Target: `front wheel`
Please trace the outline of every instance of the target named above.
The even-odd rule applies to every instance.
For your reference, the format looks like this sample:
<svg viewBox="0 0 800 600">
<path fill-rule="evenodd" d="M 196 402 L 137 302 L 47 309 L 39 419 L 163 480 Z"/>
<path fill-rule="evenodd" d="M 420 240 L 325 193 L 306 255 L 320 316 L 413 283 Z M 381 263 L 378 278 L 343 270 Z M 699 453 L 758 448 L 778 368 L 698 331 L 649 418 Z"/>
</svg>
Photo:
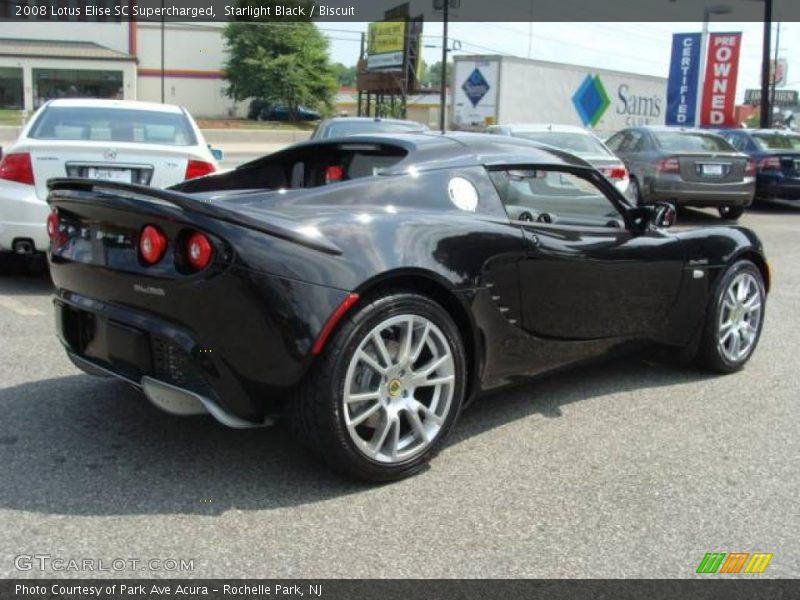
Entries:
<svg viewBox="0 0 800 600">
<path fill-rule="evenodd" d="M 720 217 L 727 220 L 737 220 L 741 217 L 744 212 L 745 207 L 741 206 L 720 206 L 718 210 Z"/>
<path fill-rule="evenodd" d="M 766 294 L 763 277 L 757 266 L 748 260 L 742 260 L 733 264 L 722 277 L 716 288 L 715 294 L 709 306 L 698 355 L 701 365 L 718 372 L 728 373 L 740 370 L 749 359 L 757 346 L 761 333 L 765 311 Z"/>
<path fill-rule="evenodd" d="M 363 306 L 342 322 L 296 397 L 287 406 L 290 427 L 323 459 L 338 471 L 360 479 L 383 482 L 400 479 L 418 472 L 440 449 L 460 410 L 465 392 L 466 366 L 464 347 L 457 327 L 444 309 L 428 297 L 404 292 L 383 295 Z"/>
</svg>

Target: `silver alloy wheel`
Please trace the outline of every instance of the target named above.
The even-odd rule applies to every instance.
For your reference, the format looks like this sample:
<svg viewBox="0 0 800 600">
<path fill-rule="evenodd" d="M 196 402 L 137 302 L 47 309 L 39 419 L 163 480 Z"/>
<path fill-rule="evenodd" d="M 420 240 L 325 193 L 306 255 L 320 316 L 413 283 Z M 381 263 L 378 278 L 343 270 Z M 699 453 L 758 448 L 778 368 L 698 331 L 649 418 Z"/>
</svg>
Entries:
<svg viewBox="0 0 800 600">
<path fill-rule="evenodd" d="M 720 352 L 727 360 L 735 363 L 740 361 L 747 356 L 754 346 L 758 335 L 762 313 L 762 298 L 761 289 L 755 276 L 748 272 L 742 272 L 735 276 L 724 293 L 719 319 L 717 342 Z"/>
<path fill-rule="evenodd" d="M 446 337 L 432 321 L 419 315 L 407 314 L 388 318 L 371 330 L 362 340 L 353 355 L 346 374 L 343 397 L 345 422 L 351 439 L 359 450 L 370 459 L 383 463 L 398 463 L 421 453 L 433 443 L 442 429 L 450 410 L 455 388 L 455 364 L 452 350 Z"/>
</svg>

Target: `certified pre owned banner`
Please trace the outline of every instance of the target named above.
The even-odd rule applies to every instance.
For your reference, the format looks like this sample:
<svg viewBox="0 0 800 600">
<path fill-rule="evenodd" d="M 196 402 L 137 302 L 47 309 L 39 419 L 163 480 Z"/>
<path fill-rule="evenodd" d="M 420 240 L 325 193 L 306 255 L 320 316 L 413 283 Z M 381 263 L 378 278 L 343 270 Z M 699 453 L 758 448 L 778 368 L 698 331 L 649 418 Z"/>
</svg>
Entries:
<svg viewBox="0 0 800 600">
<path fill-rule="evenodd" d="M 695 125 L 701 45 L 701 33 L 680 33 L 673 35 L 671 62 L 667 90 L 667 101 L 666 124 L 678 126 L 691 126 Z"/>
<path fill-rule="evenodd" d="M 714 33 L 709 38 L 703 94 L 701 117 L 701 125 L 724 126 L 735 126 L 734 110 L 739 57 L 741 42 L 741 33 Z"/>
</svg>

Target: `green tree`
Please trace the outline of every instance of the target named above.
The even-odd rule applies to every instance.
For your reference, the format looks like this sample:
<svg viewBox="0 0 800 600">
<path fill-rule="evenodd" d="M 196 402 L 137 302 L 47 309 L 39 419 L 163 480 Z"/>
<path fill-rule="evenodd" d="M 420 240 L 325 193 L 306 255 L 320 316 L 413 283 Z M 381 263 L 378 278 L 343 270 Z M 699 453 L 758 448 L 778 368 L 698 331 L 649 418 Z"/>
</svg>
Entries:
<svg viewBox="0 0 800 600">
<path fill-rule="evenodd" d="M 352 87 L 356 86 L 357 72 L 357 68 L 355 65 L 347 66 L 341 63 L 335 63 L 333 66 L 333 70 L 339 86 Z"/>
<path fill-rule="evenodd" d="M 251 98 L 260 98 L 274 104 L 286 105 L 294 121 L 298 107 L 303 106 L 313 109 L 332 109 L 333 97 L 337 87 L 335 75 L 328 56 L 328 41 L 311 21 L 289 22 L 273 16 L 255 20 L 245 16 L 243 20 L 229 23 L 223 31 L 229 56 L 225 66 L 225 76 L 228 82 L 227 95 L 238 102 Z M 275 2 L 239 1 L 238 6 L 273 6 Z M 296 2 L 295 5 L 306 6 L 306 14 L 310 13 L 310 2 Z M 292 3 L 283 1 L 277 4 L 286 5 Z"/>
<path fill-rule="evenodd" d="M 420 80 L 421 85 L 426 88 L 440 88 L 441 84 L 441 74 L 442 70 L 441 61 L 438 61 L 430 65 L 425 64 L 423 69 L 422 76 Z M 447 62 L 447 82 L 450 83 L 450 79 L 452 76 L 452 62 Z"/>
</svg>

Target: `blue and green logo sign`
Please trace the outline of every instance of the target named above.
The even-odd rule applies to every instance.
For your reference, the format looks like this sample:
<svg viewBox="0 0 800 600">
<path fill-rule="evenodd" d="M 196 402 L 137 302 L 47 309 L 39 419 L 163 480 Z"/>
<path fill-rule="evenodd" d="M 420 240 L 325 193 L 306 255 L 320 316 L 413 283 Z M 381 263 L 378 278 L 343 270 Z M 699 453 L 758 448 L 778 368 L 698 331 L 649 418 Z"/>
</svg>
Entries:
<svg viewBox="0 0 800 600">
<path fill-rule="evenodd" d="M 488 92 L 491 87 L 479 69 L 475 68 L 462 86 L 462 89 L 474 108 L 475 108 L 480 101 Z"/>
<path fill-rule="evenodd" d="M 598 75 L 587 75 L 578 89 L 572 97 L 572 101 L 584 125 L 594 127 L 602 117 L 610 105 L 610 101 L 603 85 Z"/>
</svg>

